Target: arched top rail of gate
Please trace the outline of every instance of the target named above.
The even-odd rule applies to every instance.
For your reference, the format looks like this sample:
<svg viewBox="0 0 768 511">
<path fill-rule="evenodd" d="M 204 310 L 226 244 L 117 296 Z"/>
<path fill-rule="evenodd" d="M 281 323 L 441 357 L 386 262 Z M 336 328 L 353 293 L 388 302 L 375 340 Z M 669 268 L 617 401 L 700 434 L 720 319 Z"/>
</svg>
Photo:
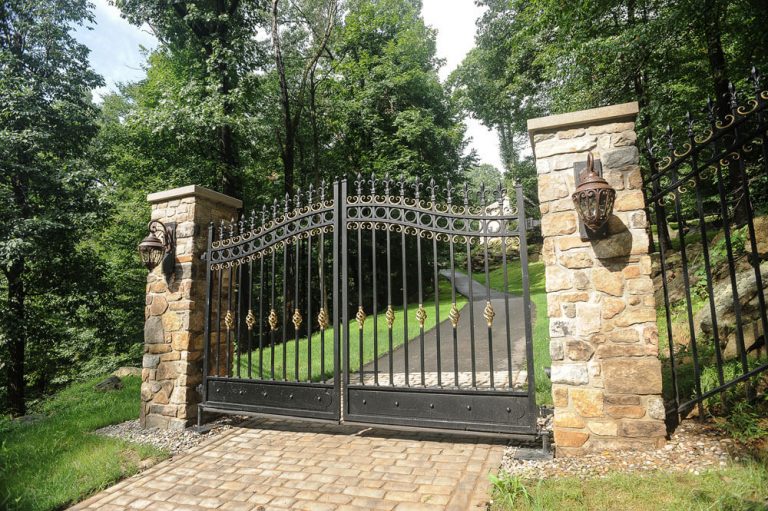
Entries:
<svg viewBox="0 0 768 511">
<path fill-rule="evenodd" d="M 249 262 L 270 254 L 279 248 L 292 243 L 296 240 L 329 233 L 333 230 L 335 210 L 335 202 L 331 199 L 326 199 L 326 188 L 323 183 L 317 192 L 311 187 L 305 193 L 300 191 L 292 198 L 287 195 L 280 210 L 278 200 L 274 201 L 270 211 L 264 206 L 259 216 L 253 210 L 248 220 L 244 217 L 237 221 L 226 224 L 222 223 L 214 233 L 214 237 L 211 241 L 211 270 Z M 307 198 L 308 205 L 302 205 L 302 198 Z"/>
<path fill-rule="evenodd" d="M 475 190 L 467 184 L 457 188 L 450 184 L 439 186 L 432 180 L 425 184 L 417 178 L 413 181 L 367 178 L 358 175 L 357 179 L 349 183 L 345 180 L 333 182 L 333 195 L 342 197 L 338 209 L 335 200 L 326 198 L 326 188 L 324 184 L 316 190 L 299 191 L 294 197 L 286 196 L 281 208 L 276 199 L 270 210 L 263 206 L 260 215 L 252 211 L 250 217 L 215 227 L 210 249 L 210 269 L 220 269 L 256 260 L 300 239 L 332 232 L 340 208 L 344 209 L 344 229 L 387 230 L 432 239 L 462 243 L 478 243 L 485 238 L 515 238 L 525 234 L 526 225 L 523 198 L 519 184 L 511 195 L 501 183 L 489 190 L 482 184 Z M 353 190 L 347 190 L 348 184 L 354 184 Z"/>
</svg>

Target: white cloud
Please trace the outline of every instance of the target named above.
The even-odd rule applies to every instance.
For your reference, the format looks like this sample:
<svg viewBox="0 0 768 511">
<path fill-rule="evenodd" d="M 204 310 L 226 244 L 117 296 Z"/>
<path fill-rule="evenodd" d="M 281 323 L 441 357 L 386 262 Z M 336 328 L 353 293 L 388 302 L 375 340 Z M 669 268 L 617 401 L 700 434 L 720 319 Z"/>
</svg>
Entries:
<svg viewBox="0 0 768 511">
<path fill-rule="evenodd" d="M 120 16 L 120 11 L 105 0 L 94 0 L 94 6 L 95 24 L 90 27 L 78 27 L 74 32 L 77 39 L 91 49 L 90 60 L 92 68 L 104 77 L 107 87 L 101 87 L 94 91 L 94 96 L 98 99 L 108 92 L 116 89 L 116 84 L 122 82 L 138 81 L 146 76 L 144 68 L 145 59 L 140 50 L 142 46 L 148 49 L 156 48 L 157 40 L 147 30 L 130 24 Z"/>
</svg>

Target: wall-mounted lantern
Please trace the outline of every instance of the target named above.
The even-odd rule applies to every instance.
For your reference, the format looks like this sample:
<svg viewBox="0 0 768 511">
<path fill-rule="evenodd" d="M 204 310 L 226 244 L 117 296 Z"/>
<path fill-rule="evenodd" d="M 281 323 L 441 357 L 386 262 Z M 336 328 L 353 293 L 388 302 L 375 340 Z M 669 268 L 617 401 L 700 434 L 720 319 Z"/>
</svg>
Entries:
<svg viewBox="0 0 768 511">
<path fill-rule="evenodd" d="M 584 164 L 580 162 L 574 165 L 574 169 L 577 186 L 575 191 L 571 196 L 580 219 L 583 224 L 582 239 L 595 239 L 607 236 L 607 222 L 612 214 L 616 192 L 601 175 L 600 160 L 595 161 L 591 151 L 588 155 L 585 170 Z"/>
<path fill-rule="evenodd" d="M 152 220 L 148 226 L 149 233 L 141 242 L 138 247 L 142 262 L 147 269 L 151 271 L 162 263 L 162 270 L 167 282 L 173 277 L 175 262 L 175 224 L 169 223 L 168 225 L 156 220 Z"/>
</svg>

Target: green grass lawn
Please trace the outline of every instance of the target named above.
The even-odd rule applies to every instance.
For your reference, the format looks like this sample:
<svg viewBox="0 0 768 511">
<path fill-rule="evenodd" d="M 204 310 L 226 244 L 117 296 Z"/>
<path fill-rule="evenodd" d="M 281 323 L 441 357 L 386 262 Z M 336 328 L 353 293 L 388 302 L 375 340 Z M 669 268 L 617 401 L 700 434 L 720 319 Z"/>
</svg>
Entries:
<svg viewBox="0 0 768 511">
<path fill-rule="evenodd" d="M 547 314 L 547 303 L 545 285 L 545 266 L 543 262 L 532 262 L 528 264 L 529 280 L 529 289 L 531 300 L 535 308 L 535 321 L 533 327 L 533 347 L 534 355 L 536 394 L 537 404 L 552 404 L 551 382 L 544 372 L 544 368 L 552 365 L 549 350 L 549 322 Z M 521 265 L 519 260 L 509 260 L 507 267 L 508 292 L 514 295 L 521 296 L 523 291 Z M 504 291 L 504 270 L 500 267 L 489 271 L 489 279 L 491 288 L 500 291 Z M 473 279 L 482 284 L 486 283 L 484 272 L 474 272 Z"/>
<path fill-rule="evenodd" d="M 122 390 L 102 392 L 93 389 L 98 380 L 74 385 L 41 404 L 29 413 L 41 413 L 45 418 L 33 424 L 22 424 L 0 418 L 0 510 L 45 510 L 60 509 L 137 472 L 143 460 L 167 457 L 165 451 L 89 433 L 101 427 L 137 418 L 139 410 L 140 377 L 125 377 Z"/>
<path fill-rule="evenodd" d="M 768 506 L 768 470 L 765 464 L 750 462 L 744 464 L 734 464 L 724 469 L 708 471 L 701 474 L 655 472 L 644 475 L 613 474 L 607 477 L 582 480 L 572 477 L 550 478 L 539 481 L 525 481 L 509 476 L 498 479 L 493 482 L 491 509 L 495 511 L 508 510 L 554 510 L 583 511 L 615 510 L 632 511 L 727 510 L 752 511 L 765 510 Z"/>
<path fill-rule="evenodd" d="M 323 344 L 319 331 L 313 334 L 311 341 L 311 380 L 316 381 L 333 377 L 333 329 L 329 328 L 325 332 Z M 389 344 L 384 304 L 377 315 L 378 350 L 374 351 L 373 335 L 374 317 L 370 314 L 364 323 L 363 336 L 363 365 L 368 363 L 388 352 Z M 283 352 L 285 349 L 287 380 L 296 380 L 295 361 L 297 344 L 294 339 L 275 347 L 275 379 L 282 379 L 283 363 Z M 359 371 L 360 361 L 359 328 L 353 317 L 350 323 L 350 372 Z M 451 307 L 451 284 L 445 279 L 441 279 L 439 283 L 440 320 L 446 320 Z M 299 381 L 308 380 L 308 340 L 302 337 L 298 342 L 299 364 Z M 395 321 L 392 329 L 393 349 L 403 344 L 405 338 L 403 328 L 402 307 L 395 307 Z M 415 339 L 419 334 L 418 323 L 416 319 L 417 303 L 408 303 L 408 340 Z M 422 304 L 427 312 L 427 317 L 424 328 L 426 332 L 435 326 L 435 300 L 432 296 Z M 264 378 L 271 378 L 271 347 L 265 347 L 262 351 L 262 363 Z M 251 351 L 252 363 L 252 377 L 259 378 L 259 349 Z M 240 377 L 248 378 L 248 361 L 247 354 L 242 354 L 240 360 Z M 457 293 L 457 308 L 462 309 L 467 303 L 466 298 Z M 321 373 L 321 347 L 324 344 L 325 373 Z"/>
</svg>

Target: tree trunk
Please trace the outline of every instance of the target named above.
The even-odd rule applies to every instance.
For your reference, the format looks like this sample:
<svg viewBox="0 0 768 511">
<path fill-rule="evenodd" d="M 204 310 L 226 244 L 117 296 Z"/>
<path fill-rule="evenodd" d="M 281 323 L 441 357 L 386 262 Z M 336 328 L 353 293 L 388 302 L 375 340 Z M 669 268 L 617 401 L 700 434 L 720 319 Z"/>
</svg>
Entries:
<svg viewBox="0 0 768 511">
<path fill-rule="evenodd" d="M 280 103 L 283 116 L 284 134 L 284 139 L 281 144 L 281 157 L 284 167 L 284 188 L 283 192 L 292 195 L 294 183 L 294 156 L 295 136 L 293 126 L 290 101 L 284 63 L 282 56 L 279 32 L 278 15 L 278 8 L 279 0 L 272 0 L 272 40 L 276 67 L 279 79 L 280 91 Z"/>
<path fill-rule="evenodd" d="M 8 286 L 7 302 L 8 306 L 8 313 L 4 329 L 9 341 L 9 362 L 7 371 L 8 403 L 12 415 L 22 415 L 26 414 L 25 399 L 25 349 L 26 331 L 25 324 L 25 290 L 23 280 L 25 261 L 21 259 L 13 262 L 7 274 Z"/>
<path fill-rule="evenodd" d="M 222 193 L 237 198 L 242 198 L 242 183 L 237 171 L 237 160 L 233 135 L 231 127 L 226 124 L 219 128 L 219 135 L 221 150 L 221 157 L 224 168 L 222 175 Z"/>
<path fill-rule="evenodd" d="M 312 137 L 312 161 L 313 179 L 316 180 L 319 178 L 319 154 L 320 148 L 318 132 L 317 119 L 316 100 L 317 84 L 315 81 L 315 71 L 313 70 L 310 75 L 310 118 Z"/>
</svg>

